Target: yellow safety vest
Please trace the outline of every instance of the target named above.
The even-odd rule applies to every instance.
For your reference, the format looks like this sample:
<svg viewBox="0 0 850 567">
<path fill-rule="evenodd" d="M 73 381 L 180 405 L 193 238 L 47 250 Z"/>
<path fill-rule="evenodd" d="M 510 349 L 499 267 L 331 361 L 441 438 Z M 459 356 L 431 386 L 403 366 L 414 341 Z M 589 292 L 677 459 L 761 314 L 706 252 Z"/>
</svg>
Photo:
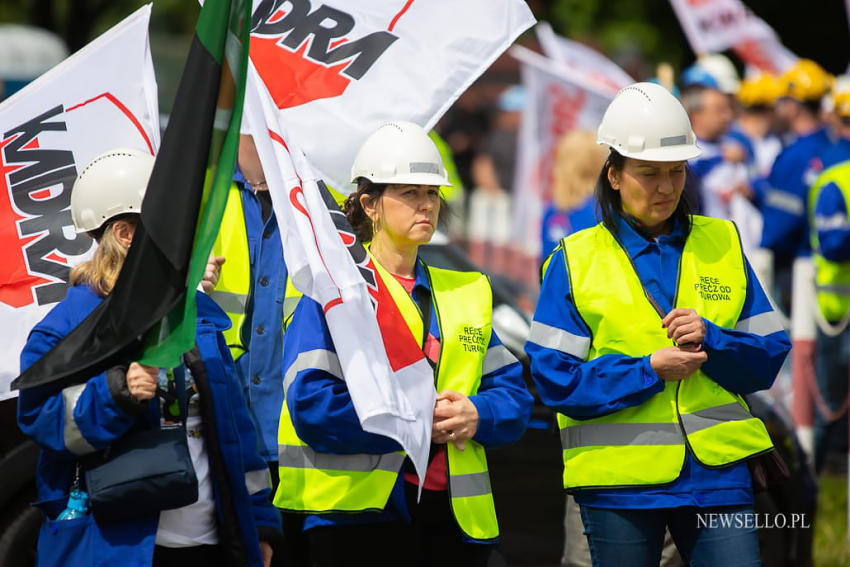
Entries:
<svg viewBox="0 0 850 567">
<path fill-rule="evenodd" d="M 246 309 L 250 292 L 251 278 L 251 262 L 240 189 L 236 183 L 232 183 L 222 221 L 211 253 L 215 256 L 223 256 L 226 260 L 215 288 L 209 295 L 226 313 L 233 324 L 223 333 L 235 361 L 248 349 L 242 339 L 242 327 L 246 317 Z M 285 326 L 291 318 L 301 294 L 292 285 L 291 280 L 287 278 L 282 314 Z"/>
<path fill-rule="evenodd" d="M 311 513 L 356 512 L 384 509 L 405 458 L 405 453 L 338 455 L 317 453 L 297 437 L 287 407 L 284 403 L 279 426 L 279 444 L 280 482 L 274 501 L 275 505 L 286 510 Z M 442 340 L 436 371 L 436 390 L 449 389 L 468 396 L 476 394 L 480 384 L 483 363 L 491 335 L 492 315 L 492 291 L 486 276 L 476 272 L 460 272 L 426 267 L 431 286 L 436 316 Z M 452 443 L 446 446 L 450 502 L 457 524 L 466 536 L 479 542 L 497 538 L 499 534 L 484 447 L 472 440 L 467 440 L 465 451 L 458 451 Z M 423 334 L 423 323 L 417 306 L 395 278 L 375 261 L 382 278 L 421 348 Z M 316 350 L 302 353 L 286 372 L 284 386 L 285 391 L 299 371 L 309 368 L 321 368 L 344 380 L 338 359 L 329 351 Z"/>
<path fill-rule="evenodd" d="M 832 182 L 838 186 L 849 208 L 850 206 L 850 162 L 844 162 L 828 169 L 821 174 L 809 192 L 810 237 L 816 269 L 817 301 L 822 314 L 827 321 L 834 322 L 843 319 L 850 311 L 850 261 L 844 262 L 836 262 L 828 260 L 821 255 L 817 231 L 815 225 L 815 207 L 822 187 Z M 850 216 L 850 208 L 847 215 Z"/>
<path fill-rule="evenodd" d="M 563 483 L 566 489 L 609 488 L 663 484 L 674 481 L 680 474 L 686 455 L 686 446 L 700 463 L 708 467 L 724 467 L 773 448 L 772 442 L 762 422 L 751 415 L 743 398 L 724 389 L 700 370 L 680 382 L 666 381 L 664 389 L 639 406 L 627 408 L 602 417 L 577 421 L 559 413 L 564 465 Z M 603 224 L 568 236 L 562 240 L 572 298 L 579 313 L 591 332 L 586 361 L 611 353 L 641 357 L 673 344 L 662 327 L 660 314 L 653 308 L 626 251 Z M 691 308 L 711 322 L 725 328 L 735 328 L 746 297 L 747 277 L 743 254 L 736 228 L 730 221 L 694 216 L 692 229 L 681 256 L 674 308 Z"/>
</svg>

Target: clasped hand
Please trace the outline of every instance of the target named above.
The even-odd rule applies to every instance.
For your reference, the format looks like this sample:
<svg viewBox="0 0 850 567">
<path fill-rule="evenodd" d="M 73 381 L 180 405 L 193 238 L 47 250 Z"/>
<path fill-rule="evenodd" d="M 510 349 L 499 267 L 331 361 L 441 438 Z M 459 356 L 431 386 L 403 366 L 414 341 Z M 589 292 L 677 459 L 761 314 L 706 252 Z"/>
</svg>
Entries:
<svg viewBox="0 0 850 567">
<path fill-rule="evenodd" d="M 692 309 L 677 308 L 668 313 L 662 321 L 662 326 L 667 329 L 667 336 L 672 339 L 677 346 L 663 348 L 650 355 L 650 365 L 662 380 L 669 381 L 676 381 L 684 379 L 696 372 L 707 359 L 707 355 L 702 349 L 702 344 L 705 338 L 706 329 L 704 320 Z"/>
<path fill-rule="evenodd" d="M 432 431 L 432 442 L 438 444 L 453 442 L 456 448 L 461 451 L 465 449 L 465 441 L 472 438 L 478 430 L 479 415 L 475 406 L 467 396 L 449 390 L 445 390 L 437 396 L 434 412 Z"/>
</svg>

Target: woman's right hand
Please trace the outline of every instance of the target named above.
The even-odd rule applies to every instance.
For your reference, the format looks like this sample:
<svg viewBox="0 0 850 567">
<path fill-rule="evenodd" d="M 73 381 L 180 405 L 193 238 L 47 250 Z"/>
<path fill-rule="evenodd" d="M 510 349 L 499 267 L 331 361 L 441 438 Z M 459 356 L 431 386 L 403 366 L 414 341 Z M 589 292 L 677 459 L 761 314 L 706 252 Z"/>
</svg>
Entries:
<svg viewBox="0 0 850 567">
<path fill-rule="evenodd" d="M 127 387 L 130 393 L 139 401 L 146 401 L 151 399 L 155 396 L 158 384 L 159 369 L 155 367 L 140 364 L 136 362 L 132 362 L 129 367 L 126 374 Z"/>
<path fill-rule="evenodd" d="M 650 365 L 662 380 L 669 381 L 677 381 L 682 380 L 688 377 L 698 370 L 707 359 L 707 355 L 703 350 L 695 351 L 691 349 L 669 346 L 661 349 L 653 353 L 650 358 Z"/>
</svg>

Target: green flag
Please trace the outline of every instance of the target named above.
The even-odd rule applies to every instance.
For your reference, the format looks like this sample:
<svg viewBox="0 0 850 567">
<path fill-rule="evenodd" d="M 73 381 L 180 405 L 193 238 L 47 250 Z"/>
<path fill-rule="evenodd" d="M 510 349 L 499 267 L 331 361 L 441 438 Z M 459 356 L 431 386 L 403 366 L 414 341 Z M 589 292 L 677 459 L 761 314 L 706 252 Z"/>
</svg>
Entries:
<svg viewBox="0 0 850 567">
<path fill-rule="evenodd" d="M 194 346 L 196 310 L 194 295 L 201 278 L 224 211 L 238 147 L 247 64 L 251 2 L 246 0 L 206 0 L 200 13 L 190 51 L 170 117 L 142 205 L 141 220 L 121 272 L 111 293 L 84 321 L 12 383 L 12 388 L 26 388 L 52 382 L 80 383 L 114 365 L 134 360 L 157 367 L 175 367 L 180 355 Z"/>
</svg>

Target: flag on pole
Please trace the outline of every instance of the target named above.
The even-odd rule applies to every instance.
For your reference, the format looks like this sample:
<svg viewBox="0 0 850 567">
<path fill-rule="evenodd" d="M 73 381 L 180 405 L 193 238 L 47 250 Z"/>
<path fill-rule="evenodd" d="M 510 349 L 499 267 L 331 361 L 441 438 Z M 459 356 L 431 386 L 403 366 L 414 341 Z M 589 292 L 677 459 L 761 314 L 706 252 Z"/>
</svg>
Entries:
<svg viewBox="0 0 850 567">
<path fill-rule="evenodd" d="M 541 251 L 541 225 L 544 206 L 551 198 L 552 171 L 558 143 L 567 132 L 578 129 L 595 131 L 608 105 L 616 93 L 609 87 L 600 87 L 599 82 L 520 46 L 513 46 L 509 53 L 520 61 L 522 82 L 527 92 L 527 102 L 523 110 L 518 139 L 517 163 L 514 186 L 521 189 L 514 193 L 512 212 L 513 242 L 521 254 L 537 264 Z M 533 268 L 530 273 L 537 274 Z"/>
<path fill-rule="evenodd" d="M 385 435 L 397 440 L 412 459 L 422 480 L 427 466 L 432 418 L 436 395 L 431 368 L 382 283 L 368 255 L 327 191 L 320 190 L 317 176 L 289 133 L 271 98 L 252 68 L 246 95 L 246 112 L 251 131 L 265 133 L 253 135 L 263 167 L 281 234 L 289 276 L 296 288 L 322 305 L 352 400 L 364 430 Z M 381 333 L 394 324 L 393 333 Z"/>
<path fill-rule="evenodd" d="M 318 178 L 328 179 L 335 187 L 348 187 L 350 167 L 363 140 L 383 122 L 396 119 L 412 121 L 430 129 L 453 102 L 534 19 L 525 3 L 519 0 L 471 0 L 459 3 L 448 0 L 383 0 L 366 3 L 349 0 L 331 0 L 313 9 L 309 1 L 263 0 L 254 11 L 251 39 L 251 76 L 246 94 L 246 113 L 268 182 L 285 252 L 288 271 L 296 287 L 323 306 L 353 402 L 363 429 L 397 440 L 413 462 L 421 480 L 425 478 L 435 396 L 433 372 L 370 259 L 330 197 L 319 188 Z"/>
<path fill-rule="evenodd" d="M 19 372 L 19 356 L 30 330 L 65 294 L 71 268 L 91 257 L 95 243 L 88 235 L 75 233 L 69 209 L 71 188 L 79 170 L 95 156 L 115 147 L 133 148 L 154 154 L 160 144 L 157 90 L 148 39 L 151 4 L 142 7 L 79 51 L 0 104 L 0 246 L 3 252 L 0 262 L 0 318 L 8 331 L 0 345 L 0 399 L 11 397 L 10 382 Z"/>
<path fill-rule="evenodd" d="M 12 383 L 15 388 L 24 388 L 55 381 L 70 383 L 84 380 L 114 364 L 140 358 L 143 363 L 166 368 L 178 364 L 179 356 L 194 346 L 195 307 L 194 292 L 201 279 L 221 219 L 231 181 L 238 144 L 247 60 L 247 39 L 250 4 L 243 0 L 207 0 L 200 12 L 192 44 L 171 115 L 142 206 L 141 221 L 113 291 L 79 326 Z"/>
<path fill-rule="evenodd" d="M 320 176 L 338 189 L 350 188 L 348 176 L 356 152 L 363 140 L 386 119 L 405 119 L 430 130 L 461 93 L 526 29 L 536 21 L 523 0 L 350 0 L 262 0 L 253 13 L 250 57 L 288 128 Z"/>
<path fill-rule="evenodd" d="M 784 47 L 773 29 L 765 22 L 751 11 L 739 0 L 669 0 L 676 14 L 692 48 L 697 55 L 716 53 L 731 49 L 747 64 L 772 73 L 781 73 L 795 64 L 798 57 Z"/>
</svg>

